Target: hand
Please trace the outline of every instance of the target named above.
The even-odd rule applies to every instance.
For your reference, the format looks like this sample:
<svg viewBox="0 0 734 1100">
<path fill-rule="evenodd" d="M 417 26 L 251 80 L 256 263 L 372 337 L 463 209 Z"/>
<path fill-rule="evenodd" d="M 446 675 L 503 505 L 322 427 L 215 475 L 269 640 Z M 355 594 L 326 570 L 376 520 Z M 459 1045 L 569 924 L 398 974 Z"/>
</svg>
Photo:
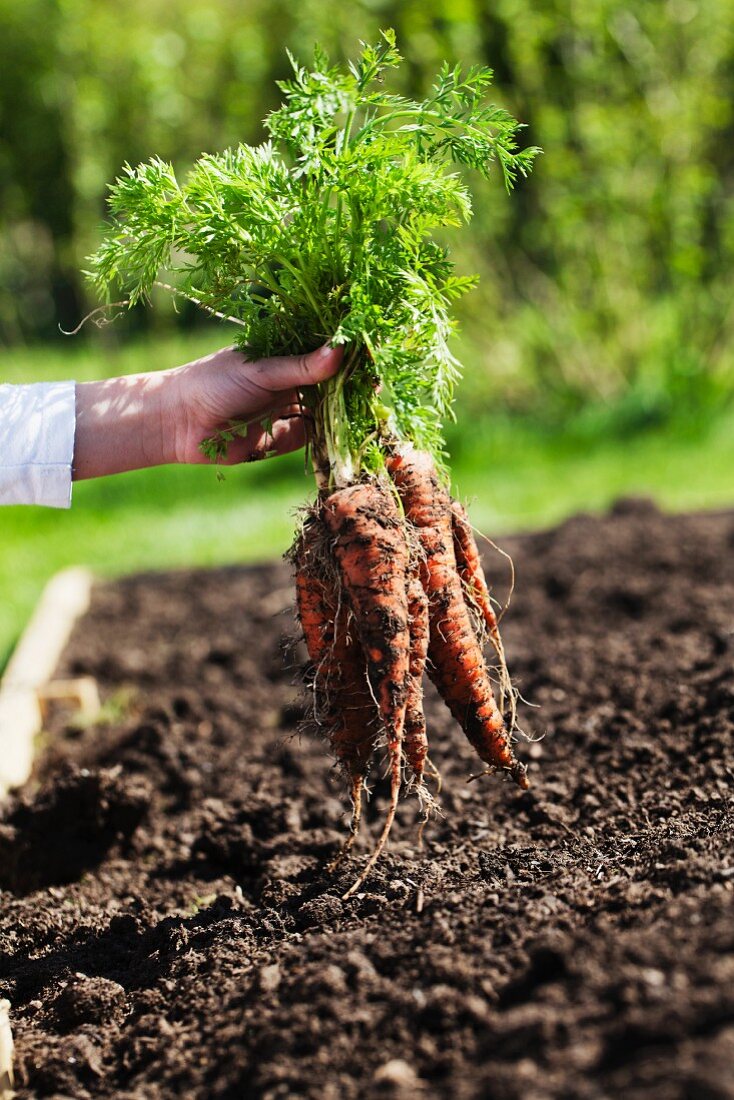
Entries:
<svg viewBox="0 0 734 1100">
<path fill-rule="evenodd" d="M 341 360 L 341 350 L 325 347 L 307 355 L 249 361 L 236 349 L 226 348 L 176 369 L 78 384 L 75 448 L 73 475 L 76 480 L 169 463 L 206 463 L 199 444 L 236 421 L 253 421 L 245 436 L 231 441 L 225 463 L 232 464 L 263 457 L 272 452 L 282 454 L 302 446 L 305 438 L 297 391 L 335 375 Z M 261 421 L 266 418 L 272 422 L 272 434 L 262 428 Z"/>
<path fill-rule="evenodd" d="M 173 402 L 169 413 L 175 460 L 181 463 L 200 463 L 208 461 L 199 449 L 202 442 L 215 435 L 233 421 L 250 423 L 246 436 L 237 436 L 229 443 L 223 463 L 229 465 L 265 457 L 271 453 L 283 454 L 301 447 L 305 442 L 304 422 L 299 401 L 299 390 L 326 379 L 335 374 L 341 360 L 341 348 L 333 349 L 327 345 L 308 355 L 247 361 L 237 349 L 227 348 L 175 370 L 172 375 L 176 384 L 171 393 Z M 265 431 L 262 426 L 263 419 L 270 420 L 270 431 Z"/>
</svg>

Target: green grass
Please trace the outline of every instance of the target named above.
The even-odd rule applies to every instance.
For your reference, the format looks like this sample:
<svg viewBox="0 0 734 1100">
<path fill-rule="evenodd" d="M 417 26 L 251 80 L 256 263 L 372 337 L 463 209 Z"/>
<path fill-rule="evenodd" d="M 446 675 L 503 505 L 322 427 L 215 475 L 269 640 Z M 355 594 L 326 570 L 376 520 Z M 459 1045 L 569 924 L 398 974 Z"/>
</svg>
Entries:
<svg viewBox="0 0 734 1100">
<path fill-rule="evenodd" d="M 578 511 L 602 511 L 621 496 L 649 496 L 665 511 L 691 511 L 729 507 L 734 504 L 734 412 L 730 411 L 695 427 L 672 423 L 624 437 L 576 438 L 544 431 L 521 421 L 504 421 L 495 429 L 488 425 L 484 433 L 473 432 L 453 463 L 455 489 L 472 503 L 472 515 L 477 526 L 496 532 L 520 531 L 549 526 Z"/>
<path fill-rule="evenodd" d="M 32 508 L 5 508 L 0 511 L 0 668 L 49 576 L 65 566 L 84 563 L 103 576 L 138 570 L 264 560 L 281 554 L 289 545 L 296 509 L 311 493 L 312 480 L 304 471 L 302 455 L 230 470 L 222 483 L 211 468 L 168 467 L 75 485 L 73 507 L 69 512 Z M 734 503 L 734 412 L 688 428 L 673 424 L 627 436 L 562 433 L 518 419 L 473 422 L 469 410 L 462 417 L 462 434 L 453 433 L 455 487 L 471 503 L 474 522 L 492 536 L 550 525 L 579 510 L 602 510 L 621 495 L 650 495 L 669 511 L 725 507 Z M 0 352 L 0 381 L 91 377 L 171 366 L 218 346 L 222 333 L 151 340 L 119 348 L 60 343 L 60 347 Z"/>
</svg>

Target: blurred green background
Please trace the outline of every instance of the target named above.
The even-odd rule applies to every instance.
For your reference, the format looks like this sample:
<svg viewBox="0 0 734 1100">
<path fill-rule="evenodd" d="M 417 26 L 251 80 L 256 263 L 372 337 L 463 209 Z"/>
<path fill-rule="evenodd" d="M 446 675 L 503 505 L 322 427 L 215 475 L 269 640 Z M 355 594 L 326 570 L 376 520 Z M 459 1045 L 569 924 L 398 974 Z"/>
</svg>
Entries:
<svg viewBox="0 0 734 1100">
<path fill-rule="evenodd" d="M 724 506 L 734 499 L 734 441 L 731 265 L 734 237 L 734 0 L 411 0 L 399 4 L 375 0 L 144 0 L 0 0 L 0 381 L 83 378 L 176 365 L 229 341 L 226 330 L 164 306 L 71 339 L 60 336 L 91 307 L 80 272 L 98 238 L 106 187 L 123 165 L 157 154 L 183 168 L 202 151 L 262 139 L 261 118 L 279 99 L 273 80 L 287 76 L 286 45 L 306 60 L 316 39 L 336 57 L 353 54 L 358 38 L 375 38 L 380 27 L 395 26 L 406 60 L 404 90 L 422 94 L 442 60 L 489 63 L 496 72 L 495 98 L 527 123 L 527 142 L 546 149 L 532 176 L 508 199 L 500 185 L 475 178 L 476 220 L 451 243 L 461 270 L 481 272 L 481 288 L 465 300 L 458 351 L 467 370 L 450 439 L 457 490 L 472 502 L 477 523 L 493 534 L 551 523 L 577 509 L 602 508 L 619 494 L 651 494 L 668 509 Z M 297 505 L 310 491 L 301 460 L 295 457 L 231 472 L 221 484 L 210 469 L 167 468 L 76 486 L 71 513 L 6 507 L 0 514 L 0 664 L 49 575 L 64 564 L 84 562 L 101 572 L 263 558 L 285 550 Z"/>
</svg>

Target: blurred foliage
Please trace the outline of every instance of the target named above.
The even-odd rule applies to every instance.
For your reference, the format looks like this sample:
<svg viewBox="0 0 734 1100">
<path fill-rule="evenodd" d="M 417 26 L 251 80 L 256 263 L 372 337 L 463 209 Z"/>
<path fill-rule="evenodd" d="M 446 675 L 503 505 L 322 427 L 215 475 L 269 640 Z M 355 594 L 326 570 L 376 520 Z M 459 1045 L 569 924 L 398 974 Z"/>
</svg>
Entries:
<svg viewBox="0 0 734 1100">
<path fill-rule="evenodd" d="M 472 354 L 462 394 L 479 415 L 491 412 L 498 400 L 557 418 L 581 415 L 601 424 L 608 409 L 624 428 L 667 418 L 673 410 L 717 404 L 731 391 L 733 312 L 730 274 L 734 242 L 734 0 L 366 0 L 125 0 L 0 0 L 0 335 L 6 343 L 49 335 L 76 322 L 89 301 L 78 271 L 98 240 L 106 187 L 126 160 L 134 163 L 155 153 L 184 167 L 202 151 L 262 138 L 261 118 L 279 99 L 273 80 L 287 75 L 286 46 L 306 56 L 317 39 L 337 57 L 354 53 L 357 38 L 374 38 L 379 27 L 394 26 L 407 61 L 407 91 L 420 95 L 442 59 L 488 63 L 496 69 L 496 98 L 528 124 L 527 141 L 546 149 L 533 176 L 508 200 L 498 179 L 487 185 L 477 179 L 477 217 L 456 248 L 459 265 L 482 272 L 481 289 L 467 299 L 464 326 Z"/>
</svg>

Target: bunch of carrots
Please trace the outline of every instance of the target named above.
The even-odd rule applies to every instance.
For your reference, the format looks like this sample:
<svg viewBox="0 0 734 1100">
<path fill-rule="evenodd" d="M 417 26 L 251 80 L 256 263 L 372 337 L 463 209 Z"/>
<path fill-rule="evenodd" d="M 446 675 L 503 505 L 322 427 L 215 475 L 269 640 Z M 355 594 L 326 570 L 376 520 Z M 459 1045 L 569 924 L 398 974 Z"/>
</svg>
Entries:
<svg viewBox="0 0 734 1100">
<path fill-rule="evenodd" d="M 409 445 L 395 445 L 388 451 L 385 477 L 372 477 L 322 495 L 309 514 L 294 548 L 298 611 L 313 669 L 312 679 L 316 716 L 326 729 L 334 754 L 349 778 L 353 807 L 350 836 L 342 851 L 347 852 L 359 828 L 363 787 L 376 745 L 384 738 L 389 758 L 391 797 L 382 832 L 368 864 L 348 893 L 353 893 L 365 879 L 387 842 L 407 768 L 410 784 L 421 794 L 428 753 L 422 682 L 426 670 L 488 771 L 504 768 L 521 788 L 527 788 L 526 767 L 515 758 L 505 720 L 496 702 L 482 647 L 486 631 L 504 668 L 502 643 L 473 532 L 465 510 L 440 481 L 430 455 Z"/>
<path fill-rule="evenodd" d="M 111 222 L 88 273 L 109 304 L 122 288 L 127 306 L 150 301 L 154 286 L 194 304 L 232 326 L 239 348 L 256 358 L 309 352 L 327 341 L 345 348 L 338 375 L 300 394 L 318 492 L 291 552 L 296 570 L 298 607 L 311 661 L 314 711 L 349 779 L 354 809 L 347 851 L 358 829 L 365 778 L 377 745 L 387 744 L 392 795 L 382 834 L 355 890 L 384 848 L 404 779 L 430 805 L 423 779 L 429 760 L 422 696 L 423 672 L 427 671 L 488 770 L 504 769 L 524 788 L 527 774 L 512 751 L 515 694 L 507 676 L 497 622 L 467 514 L 448 492 L 449 476 L 442 430 L 462 368 L 450 350 L 453 304 L 476 280 L 456 274 L 446 246 L 434 235 L 458 228 L 471 218 L 471 196 L 461 177 L 467 171 L 486 176 L 497 165 L 508 189 L 529 172 L 538 149 L 517 147 L 518 121 L 485 98 L 492 70 L 443 66 L 425 100 L 414 100 L 388 89 L 385 77 L 402 61 L 391 30 L 368 46 L 347 67 L 334 66 L 317 46 L 310 71 L 291 58 L 294 78 L 280 83 L 284 103 L 264 120 L 271 140 L 201 156 L 184 182 L 160 158 L 126 169 L 111 188 Z M 214 461 L 249 424 L 237 422 L 202 447 Z M 500 671 L 498 706 L 483 653 L 485 640 L 492 645 Z"/>
</svg>

